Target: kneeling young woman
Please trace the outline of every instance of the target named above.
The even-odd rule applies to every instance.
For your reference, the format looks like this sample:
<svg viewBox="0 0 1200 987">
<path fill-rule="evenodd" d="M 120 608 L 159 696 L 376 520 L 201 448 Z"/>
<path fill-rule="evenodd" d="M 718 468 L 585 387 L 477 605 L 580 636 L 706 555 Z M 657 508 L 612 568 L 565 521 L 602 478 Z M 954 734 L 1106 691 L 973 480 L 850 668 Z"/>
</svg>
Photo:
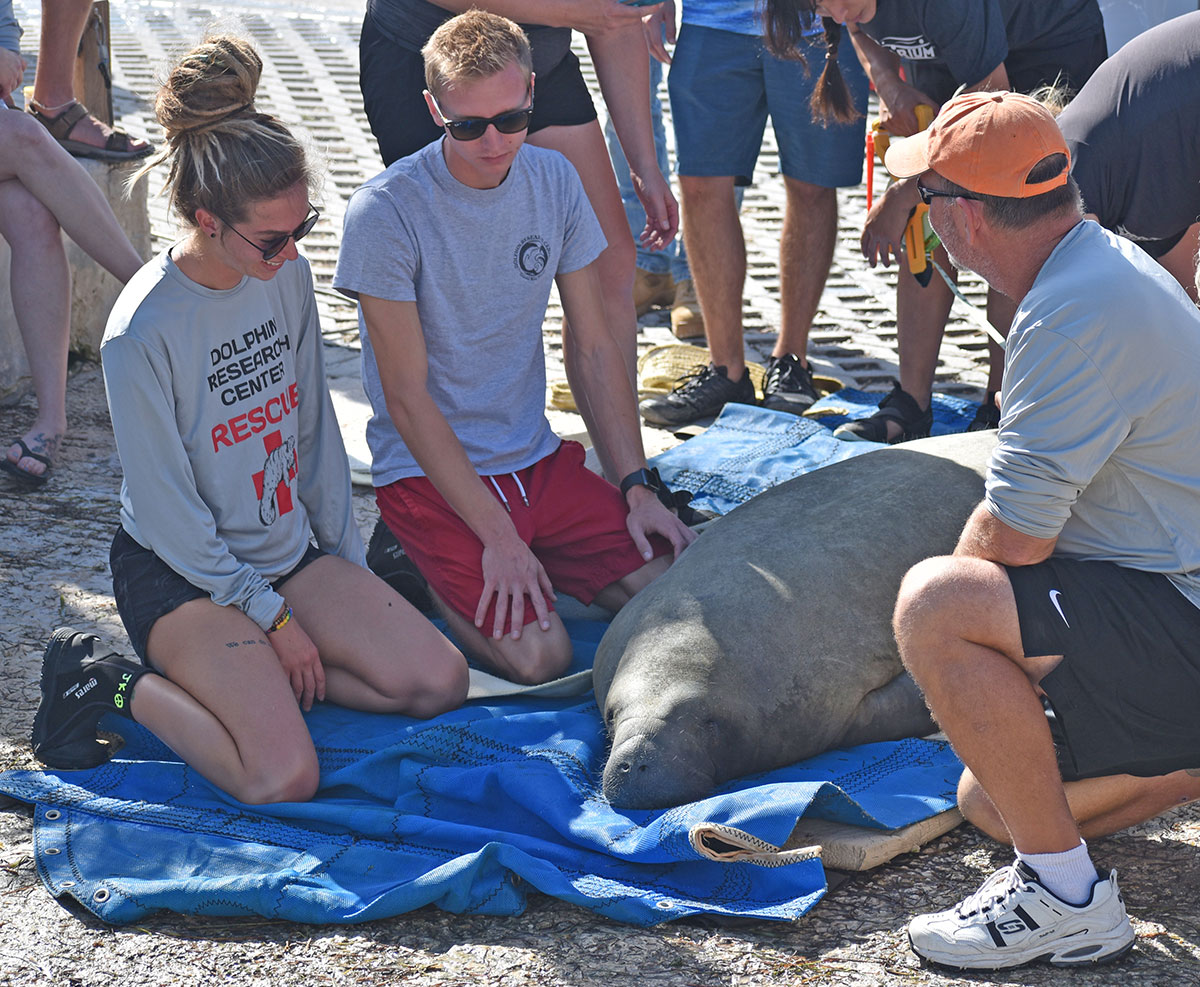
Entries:
<svg viewBox="0 0 1200 987">
<path fill-rule="evenodd" d="M 167 137 L 163 157 L 169 162 L 168 192 L 186 235 L 135 274 L 113 309 L 101 349 L 108 398 L 123 474 L 120 523 L 110 553 L 117 606 L 141 664 L 113 655 L 94 654 L 97 637 L 57 630 L 43 660 L 42 699 L 33 730 L 34 753 L 48 765 L 67 768 L 92 767 L 106 757 L 94 731 L 101 715 L 114 709 L 149 728 L 208 780 L 246 803 L 305 800 L 318 789 L 318 759 L 300 712 L 325 699 L 351 708 L 428 717 L 458 706 L 466 696 L 467 670 L 463 657 L 426 619 L 368 569 L 352 510 L 347 460 L 327 388 L 311 271 L 295 245 L 317 221 L 309 196 L 314 182 L 303 148 L 279 121 L 253 107 L 262 61 L 245 41 L 215 36 L 184 57 L 158 94 L 155 111 Z"/>
</svg>

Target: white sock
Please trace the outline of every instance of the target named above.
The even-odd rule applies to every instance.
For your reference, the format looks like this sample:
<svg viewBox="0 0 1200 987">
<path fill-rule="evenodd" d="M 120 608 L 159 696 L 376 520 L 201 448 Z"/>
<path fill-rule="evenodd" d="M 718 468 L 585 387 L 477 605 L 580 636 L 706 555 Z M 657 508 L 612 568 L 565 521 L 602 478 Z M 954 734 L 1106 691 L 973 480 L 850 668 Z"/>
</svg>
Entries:
<svg viewBox="0 0 1200 987">
<path fill-rule="evenodd" d="M 1079 905 L 1088 900 L 1098 876 L 1097 871 L 1088 853 L 1086 842 L 1081 840 L 1080 844 L 1071 850 L 1053 853 L 1026 854 L 1016 850 L 1016 859 L 1024 863 L 1036 872 L 1040 881 L 1049 891 L 1069 904 Z"/>
</svg>

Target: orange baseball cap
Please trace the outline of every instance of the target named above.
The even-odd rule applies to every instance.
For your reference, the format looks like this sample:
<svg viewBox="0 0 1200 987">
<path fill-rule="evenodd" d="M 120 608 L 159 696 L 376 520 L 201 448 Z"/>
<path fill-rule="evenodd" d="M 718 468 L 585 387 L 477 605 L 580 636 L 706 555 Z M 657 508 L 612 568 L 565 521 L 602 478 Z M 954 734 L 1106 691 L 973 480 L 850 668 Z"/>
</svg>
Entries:
<svg viewBox="0 0 1200 987">
<path fill-rule="evenodd" d="M 962 188 L 986 195 L 1014 198 L 1032 197 L 1066 185 L 1069 175 L 1070 152 L 1052 113 L 1029 96 L 1003 91 L 963 93 L 946 102 L 929 128 L 911 137 L 893 139 L 885 155 L 885 165 L 896 178 L 911 178 L 931 169 Z M 1067 155 L 1067 165 L 1058 176 L 1033 184 L 1025 184 L 1031 169 L 1044 158 L 1055 153 Z"/>
</svg>

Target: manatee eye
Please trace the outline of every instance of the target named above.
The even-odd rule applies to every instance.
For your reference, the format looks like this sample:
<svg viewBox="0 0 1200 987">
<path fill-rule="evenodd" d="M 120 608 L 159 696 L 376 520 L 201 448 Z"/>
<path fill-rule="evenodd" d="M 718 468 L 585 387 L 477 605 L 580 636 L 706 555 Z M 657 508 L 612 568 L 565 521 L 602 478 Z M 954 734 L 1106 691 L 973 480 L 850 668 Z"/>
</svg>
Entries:
<svg viewBox="0 0 1200 987">
<path fill-rule="evenodd" d="M 606 711 L 605 718 L 606 722 L 611 724 L 615 719 L 616 712 L 614 708 L 610 708 Z"/>
</svg>

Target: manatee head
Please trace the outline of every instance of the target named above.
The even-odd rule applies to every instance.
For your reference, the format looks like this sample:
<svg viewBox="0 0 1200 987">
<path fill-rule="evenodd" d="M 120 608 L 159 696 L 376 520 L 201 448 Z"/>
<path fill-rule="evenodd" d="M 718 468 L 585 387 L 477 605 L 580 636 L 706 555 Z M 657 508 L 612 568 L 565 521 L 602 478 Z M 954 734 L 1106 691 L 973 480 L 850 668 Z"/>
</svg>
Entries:
<svg viewBox="0 0 1200 987">
<path fill-rule="evenodd" d="M 609 802 L 618 807 L 647 809 L 674 806 L 707 797 L 717 785 L 741 772 L 740 764 L 752 763 L 756 753 L 753 724 L 746 721 L 745 709 L 735 713 L 721 701 L 721 695 L 706 694 L 696 683 L 681 684 L 662 690 L 640 690 L 637 696 L 624 697 L 619 683 L 609 694 L 605 706 L 606 725 L 613 742 L 603 776 L 603 791 Z"/>
</svg>

